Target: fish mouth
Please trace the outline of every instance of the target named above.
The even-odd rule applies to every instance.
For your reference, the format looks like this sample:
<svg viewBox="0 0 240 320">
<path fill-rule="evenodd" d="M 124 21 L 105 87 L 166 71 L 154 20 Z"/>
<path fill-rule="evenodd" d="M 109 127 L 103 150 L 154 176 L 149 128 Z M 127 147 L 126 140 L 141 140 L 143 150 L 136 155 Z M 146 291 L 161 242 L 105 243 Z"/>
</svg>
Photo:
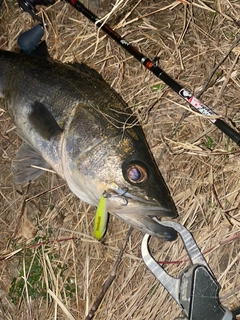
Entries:
<svg viewBox="0 0 240 320">
<path fill-rule="evenodd" d="M 140 216 L 160 217 L 173 217 L 173 219 L 176 215 L 176 212 L 171 210 L 164 207 L 156 206 L 151 205 L 151 201 L 148 205 L 149 206 L 142 206 L 143 203 L 139 203 L 135 205 L 131 206 L 128 206 L 127 202 L 126 205 L 122 205 L 118 210 L 118 208 L 114 210 L 116 214 L 122 214 L 123 210 L 125 212 L 123 213 L 129 215 L 133 214 L 137 214 Z M 127 199 L 124 200 L 127 201 Z"/>
<path fill-rule="evenodd" d="M 173 241 L 177 239 L 177 234 L 176 230 L 170 227 L 163 226 L 159 220 L 159 211 L 155 211 L 156 214 L 153 214 L 153 211 L 149 213 L 149 207 L 143 209 L 142 207 L 140 210 L 136 207 L 135 210 L 125 210 L 127 211 L 115 210 L 114 212 L 110 212 L 134 227 L 142 231 L 143 232 L 162 239 L 166 241 Z"/>
<path fill-rule="evenodd" d="M 171 198 L 170 199 L 170 203 L 163 204 L 154 197 L 154 199 L 147 199 L 134 195 L 129 192 L 127 188 L 122 188 L 118 189 L 111 189 L 106 192 L 106 197 L 116 197 L 121 198 L 122 202 L 120 207 L 115 209 L 116 214 L 121 214 L 124 210 L 124 213 L 131 215 L 132 214 L 136 214 L 145 216 L 156 217 L 165 217 L 176 218 L 177 214 L 176 208 Z"/>
<path fill-rule="evenodd" d="M 167 241 L 174 241 L 177 237 L 177 232 L 172 228 L 163 226 L 159 220 L 159 218 L 166 217 L 175 218 L 177 214 L 174 204 L 172 200 L 171 206 L 166 206 L 162 205 L 156 200 L 149 200 L 133 195 L 127 191 L 126 192 L 123 187 L 122 189 L 115 190 L 115 194 L 114 196 L 121 199 L 120 205 L 111 207 L 111 204 L 108 208 L 110 213 L 117 216 L 121 219 L 125 220 L 127 223 L 140 230 L 146 233 L 157 237 Z"/>
</svg>

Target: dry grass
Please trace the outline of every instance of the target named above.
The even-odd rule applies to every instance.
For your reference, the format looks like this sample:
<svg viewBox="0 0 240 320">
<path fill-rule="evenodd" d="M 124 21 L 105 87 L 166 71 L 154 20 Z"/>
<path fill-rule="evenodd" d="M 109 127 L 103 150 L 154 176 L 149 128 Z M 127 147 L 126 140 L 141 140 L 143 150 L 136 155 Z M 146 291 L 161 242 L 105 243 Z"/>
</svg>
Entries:
<svg viewBox="0 0 240 320">
<path fill-rule="evenodd" d="M 239 241 L 240 215 L 239 211 L 240 191 L 239 148 L 205 119 L 190 111 L 183 121 L 179 122 L 187 105 L 117 45 L 67 4 L 60 2 L 49 8 L 42 9 L 41 13 L 48 26 L 46 38 L 50 53 L 55 58 L 65 62 L 76 60 L 85 62 L 99 71 L 105 79 L 120 93 L 142 120 L 148 140 L 161 170 L 170 188 L 179 212 L 178 221 L 186 226 L 194 236 L 222 287 L 220 294 L 223 304 L 231 309 L 239 305 L 240 270 Z M 13 124 L 1 103 L 0 116 L 0 167 L 1 231 L 0 248 L 1 256 L 9 255 L 1 261 L 0 286 L 0 319 L 84 319 L 101 289 L 124 241 L 129 227 L 118 219 L 111 217 L 104 245 L 93 239 L 92 232 L 94 209 L 76 198 L 55 174 L 49 173 L 33 182 L 28 190 L 27 185 L 17 189 L 14 185 L 10 168 L 12 160 L 21 142 L 13 130 Z M 238 0 L 148 1 L 117 1 L 115 6 L 104 0 L 97 13 L 102 17 L 106 15 L 107 22 L 150 58 L 160 56 L 160 64 L 163 69 L 196 94 L 200 92 L 213 69 L 226 54 L 226 59 L 218 68 L 201 98 L 207 104 L 224 117 L 229 118 L 240 128 L 239 95 L 240 80 L 238 60 L 240 52 L 240 45 L 229 52 L 230 47 L 240 35 L 239 15 L 240 5 Z M 181 314 L 181 310 L 146 268 L 140 257 L 141 232 L 133 231 L 115 279 L 96 313 L 96 319 L 102 320 L 141 319 L 173 319 Z M 0 47 L 15 51 L 18 34 L 32 27 L 32 18 L 19 10 L 15 2 L 5 1 L 0 10 Z M 187 257 L 180 240 L 173 243 L 163 243 L 153 238 L 151 242 L 152 251 L 157 260 L 174 262 L 165 267 L 170 274 L 177 275 L 187 264 L 177 262 Z M 21 270 L 23 284 L 14 305 L 8 296 L 14 277 L 18 277 Z M 24 198 L 39 195 L 24 205 Z M 159 84 L 158 90 L 153 92 L 152 87 Z M 29 277 L 36 272 L 35 280 Z M 177 132 L 172 134 L 179 123 Z M 33 299 L 33 290 L 37 297 Z"/>
</svg>

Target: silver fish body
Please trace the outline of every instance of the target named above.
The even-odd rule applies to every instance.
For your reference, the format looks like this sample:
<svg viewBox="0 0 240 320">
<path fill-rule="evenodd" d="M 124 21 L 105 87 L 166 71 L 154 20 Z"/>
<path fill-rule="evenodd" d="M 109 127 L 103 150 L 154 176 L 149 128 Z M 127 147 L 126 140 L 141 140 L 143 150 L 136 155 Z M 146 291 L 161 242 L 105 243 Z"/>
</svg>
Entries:
<svg viewBox="0 0 240 320">
<path fill-rule="evenodd" d="M 96 207 L 103 193 L 107 196 L 107 208 L 109 212 L 124 220 L 131 225 L 149 234 L 171 240 L 176 239 L 176 234 L 173 229 L 161 227 L 152 217 L 177 217 L 177 212 L 169 191 L 149 149 L 143 130 L 122 99 L 101 77 L 96 71 L 83 64 L 67 65 L 48 59 L 0 50 L 0 97 L 6 99 L 8 111 L 17 128 L 17 133 L 25 142 L 20 148 L 13 164 L 14 178 L 16 183 L 22 183 L 36 178 L 43 172 L 36 167 L 52 168 L 65 180 L 72 191 L 81 199 Z"/>
</svg>

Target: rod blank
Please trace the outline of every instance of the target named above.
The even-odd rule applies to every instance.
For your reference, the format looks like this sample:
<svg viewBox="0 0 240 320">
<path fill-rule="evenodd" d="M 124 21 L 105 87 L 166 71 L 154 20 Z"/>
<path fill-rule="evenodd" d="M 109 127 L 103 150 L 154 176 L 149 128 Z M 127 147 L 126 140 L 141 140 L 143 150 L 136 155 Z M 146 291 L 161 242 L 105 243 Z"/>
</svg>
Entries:
<svg viewBox="0 0 240 320">
<path fill-rule="evenodd" d="M 66 0 L 66 2 L 70 3 L 76 10 L 80 12 L 96 25 L 99 29 L 100 28 L 122 47 L 142 64 L 156 76 L 166 84 L 174 91 L 191 105 L 192 109 L 193 109 L 206 116 L 215 116 L 215 119 L 211 118 L 209 121 L 215 125 L 219 129 L 224 133 L 240 147 L 240 134 L 234 129 L 221 119 L 218 116 L 214 111 L 204 104 L 194 96 L 188 90 L 183 87 L 149 59 L 140 52 L 133 46 L 116 32 L 107 24 L 103 24 L 99 18 L 93 13 L 84 6 L 80 1 L 76 0 Z"/>
</svg>

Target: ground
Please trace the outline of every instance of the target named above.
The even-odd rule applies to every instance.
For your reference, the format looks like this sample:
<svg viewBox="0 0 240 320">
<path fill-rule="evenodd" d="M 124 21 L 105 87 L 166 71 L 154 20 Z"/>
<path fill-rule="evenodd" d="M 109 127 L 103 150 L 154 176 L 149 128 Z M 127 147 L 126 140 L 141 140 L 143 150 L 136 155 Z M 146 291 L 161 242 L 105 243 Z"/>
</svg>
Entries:
<svg viewBox="0 0 240 320">
<path fill-rule="evenodd" d="M 126 101 L 141 121 L 151 149 L 175 201 L 180 216 L 175 220 L 186 226 L 193 235 L 221 286 L 220 296 L 223 305 L 230 309 L 239 306 L 240 294 L 239 258 L 240 218 L 239 208 L 240 194 L 239 147 L 204 117 L 191 110 L 184 101 L 101 31 L 97 31 L 94 25 L 66 3 L 58 2 L 51 7 L 39 7 L 40 13 L 46 24 L 45 39 L 52 57 L 63 62 L 82 61 L 99 71 L 103 77 Z M 0 293 L 0 319 L 84 319 L 99 294 L 124 243 L 130 226 L 112 216 L 103 243 L 96 241 L 92 234 L 93 222 L 95 209 L 77 199 L 59 177 L 50 172 L 28 185 L 15 186 L 11 170 L 11 162 L 22 142 L 16 133 L 3 101 L 0 101 L 0 173 L 1 229 L 0 250 L 1 254 Z M 151 59 L 158 57 L 159 66 L 181 84 L 196 95 L 227 122 L 240 132 L 239 92 L 240 82 L 239 70 L 240 38 L 240 5 L 238 0 L 180 1 L 121 1 L 90 1 L 85 3 L 119 33 Z M 143 234 L 134 229 L 128 242 L 114 280 L 96 313 L 95 319 L 103 320 L 142 319 L 173 319 L 181 315 L 181 310 L 145 266 L 141 258 L 140 248 Z M 29 15 L 20 11 L 16 2 L 5 0 L 0 9 L 0 49 L 17 50 L 17 39 L 20 33 L 29 29 L 35 24 Z M 164 266 L 166 271 L 176 276 L 190 263 L 186 261 L 186 253 L 180 239 L 172 243 L 167 243 L 154 238 L 150 244 L 152 255 Z"/>
</svg>

